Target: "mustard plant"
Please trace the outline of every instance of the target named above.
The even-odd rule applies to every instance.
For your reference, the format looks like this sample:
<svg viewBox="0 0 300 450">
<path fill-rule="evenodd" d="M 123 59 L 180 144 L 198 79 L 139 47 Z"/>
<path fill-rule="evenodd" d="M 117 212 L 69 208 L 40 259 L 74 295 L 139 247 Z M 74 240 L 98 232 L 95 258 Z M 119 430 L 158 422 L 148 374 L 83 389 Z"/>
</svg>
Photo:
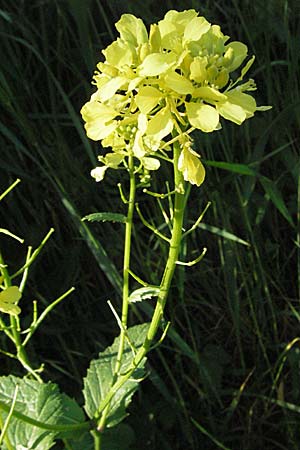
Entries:
<svg viewBox="0 0 300 450">
<path fill-rule="evenodd" d="M 88 138 L 101 143 L 101 153 L 98 157 L 99 163 L 90 173 L 97 182 L 102 182 L 111 169 L 120 172 L 120 181 L 116 187 L 127 211 L 125 215 L 116 211 L 93 213 L 82 220 L 120 222 L 125 226 L 124 237 L 122 307 L 120 313 L 109 300 L 108 303 L 121 332 L 112 345 L 102 352 L 91 363 L 84 381 L 84 411 L 76 402 L 60 392 L 54 383 L 44 383 L 41 377 L 42 367 L 33 369 L 24 347 L 47 313 L 73 289 L 55 301 L 38 317 L 35 302 L 32 322 L 28 329 L 21 330 L 19 301 L 23 291 L 29 267 L 51 234 L 52 229 L 35 252 L 29 247 L 25 264 L 11 276 L 4 260 L 0 261 L 1 277 L 0 311 L 9 317 L 9 324 L 1 318 L 0 327 L 14 343 L 17 351 L 15 355 L 7 355 L 18 359 L 28 374 L 24 379 L 12 376 L 0 378 L 0 386 L 5 395 L 0 395 L 1 442 L 3 450 L 32 448 L 47 450 L 57 441 L 62 441 L 66 449 L 103 450 L 113 448 L 115 438 L 110 431 L 126 417 L 126 409 L 139 384 L 147 374 L 145 367 L 147 354 L 164 340 L 170 324 L 164 313 L 174 273 L 178 265 L 191 267 L 200 262 L 206 251 L 205 247 L 194 260 L 180 261 L 180 244 L 198 227 L 206 210 L 201 211 L 197 220 L 189 229 L 184 230 L 184 216 L 191 186 L 199 188 L 205 179 L 205 169 L 201 161 L 201 149 L 194 148 L 193 133 L 221 132 L 224 119 L 239 125 L 259 111 L 269 108 L 257 105 L 252 93 L 257 88 L 253 79 L 243 80 L 254 61 L 254 55 L 248 59 L 247 46 L 224 35 L 218 25 L 213 25 L 193 9 L 180 12 L 171 9 L 159 23 L 150 25 L 149 32 L 141 19 L 125 13 L 115 25 L 120 36 L 103 51 L 104 60 L 98 63 L 92 82 L 96 89 L 81 110 Z M 167 260 L 162 264 L 161 279 L 154 284 L 146 280 L 132 270 L 131 259 L 134 222 L 138 220 L 168 247 Z M 160 204 L 164 224 L 154 224 L 146 218 L 136 199 L 138 190 L 146 196 L 154 197 Z M 129 327 L 128 315 L 133 303 L 155 299 L 151 321 Z M 160 168 L 164 165 L 171 167 L 172 179 L 162 180 Z M 162 192 L 155 192 L 151 188 L 154 176 L 167 188 Z M 22 275 L 19 285 L 12 285 L 12 279 Z M 129 444 L 124 440 L 119 448 L 126 449 Z M 131 288 L 136 282 L 141 286 L 137 289 Z M 0 231 L 19 239 L 6 230 Z"/>
<path fill-rule="evenodd" d="M 122 312 L 120 318 L 113 309 L 120 327 L 120 339 L 111 385 L 94 410 L 98 433 L 94 435 L 97 448 L 101 448 L 101 435 L 111 413 L 111 403 L 120 390 L 134 375 L 153 345 L 153 341 L 163 320 L 165 307 L 176 265 L 192 266 L 201 260 L 205 253 L 206 249 L 193 261 L 179 261 L 180 242 L 197 226 L 203 217 L 202 213 L 191 229 L 183 232 L 183 218 L 188 199 L 188 184 L 199 186 L 203 183 L 206 174 L 199 153 L 194 149 L 192 135 L 197 130 L 207 133 L 221 130 L 223 118 L 240 125 L 258 110 L 265 110 L 269 107 L 258 107 L 250 92 L 256 89 L 254 80 L 243 81 L 254 60 L 254 55 L 247 61 L 248 50 L 246 45 L 240 42 L 228 42 L 229 37 L 224 35 L 218 25 L 212 25 L 194 10 L 179 12 L 172 10 L 165 15 L 164 19 L 150 26 L 149 34 L 141 19 L 129 14 L 124 14 L 116 24 L 120 36 L 102 52 L 106 60 L 98 63 L 93 79 L 96 90 L 81 111 L 88 137 L 101 143 L 103 151 L 98 158 L 101 164 L 90 172 L 97 182 L 103 181 L 108 169 L 125 170 L 129 178 L 129 191 L 127 199 L 123 191 L 122 184 L 119 184 L 120 195 L 127 208 L 127 217 L 106 213 L 93 214 L 85 218 L 92 220 L 118 220 L 125 223 Z M 130 263 L 133 217 L 135 208 L 142 223 L 169 246 L 168 256 L 160 283 L 154 286 L 142 280 L 130 269 Z M 136 349 L 133 342 L 133 359 L 124 371 L 122 365 L 125 343 L 128 338 L 128 311 L 130 303 L 157 296 L 153 315 L 140 348 Z M 147 221 L 135 200 L 137 189 L 143 189 L 144 193 L 162 199 L 167 198 L 173 206 L 170 215 L 163 214 L 171 229 L 168 235 L 162 233 L 159 226 L 154 226 Z M 158 173 L 162 163 L 171 164 L 174 178 L 168 181 L 173 187 L 162 194 L 148 190 L 153 175 Z M 139 282 L 142 287 L 132 292 L 130 288 L 131 278 Z M 169 324 L 164 324 L 160 341 L 164 338 Z"/>
</svg>

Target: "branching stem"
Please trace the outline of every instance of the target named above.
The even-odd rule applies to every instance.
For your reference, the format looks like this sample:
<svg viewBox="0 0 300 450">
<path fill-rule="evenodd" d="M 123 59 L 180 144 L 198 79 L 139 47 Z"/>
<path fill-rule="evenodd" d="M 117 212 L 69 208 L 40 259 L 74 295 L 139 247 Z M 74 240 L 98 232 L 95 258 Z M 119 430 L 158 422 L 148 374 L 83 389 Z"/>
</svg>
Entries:
<svg viewBox="0 0 300 450">
<path fill-rule="evenodd" d="M 170 288 L 179 253 L 182 234 L 182 229 L 186 197 L 184 194 L 184 182 L 182 173 L 178 169 L 178 160 L 180 152 L 180 148 L 179 144 L 176 140 L 173 145 L 174 149 L 174 158 L 173 162 L 174 168 L 174 179 L 175 189 L 174 212 L 171 237 L 169 244 L 169 252 L 168 257 L 160 286 L 160 291 L 156 305 L 147 335 L 143 344 L 135 356 L 128 371 L 124 374 L 118 374 L 121 363 L 120 357 L 123 351 L 125 339 L 125 333 L 121 330 L 120 346 L 115 371 L 115 378 L 111 388 L 104 399 L 100 402 L 95 418 L 97 421 L 97 430 L 103 431 L 110 403 L 116 393 L 131 376 L 143 359 L 151 349 L 153 341 L 161 323 L 167 298 Z M 126 225 L 125 240 L 124 266 L 123 273 L 124 277 L 123 300 L 122 323 L 124 327 L 127 320 L 128 308 L 128 293 L 129 271 L 131 232 L 133 208 L 134 188 L 133 181 L 131 177 L 131 191 L 128 212 L 128 220 Z"/>
</svg>

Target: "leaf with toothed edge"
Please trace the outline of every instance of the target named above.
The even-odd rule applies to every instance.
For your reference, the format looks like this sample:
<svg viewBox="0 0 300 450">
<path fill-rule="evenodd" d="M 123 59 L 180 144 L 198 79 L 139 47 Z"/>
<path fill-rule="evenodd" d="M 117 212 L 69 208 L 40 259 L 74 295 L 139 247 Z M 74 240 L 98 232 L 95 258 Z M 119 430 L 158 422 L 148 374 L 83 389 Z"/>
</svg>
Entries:
<svg viewBox="0 0 300 450">
<path fill-rule="evenodd" d="M 83 221 L 87 220 L 91 222 L 97 221 L 98 222 L 103 222 L 107 221 L 114 222 L 126 223 L 127 217 L 122 214 L 116 213 L 102 212 L 100 213 L 93 213 L 86 216 L 82 218 L 82 222 Z"/>
<path fill-rule="evenodd" d="M 160 289 L 159 287 L 153 286 L 146 286 L 148 287 L 144 287 L 137 289 L 131 293 L 128 300 L 131 303 L 139 302 L 145 300 L 150 299 L 159 295 Z"/>
<path fill-rule="evenodd" d="M 98 358 L 92 361 L 88 370 L 87 376 L 84 380 L 84 386 L 83 393 L 85 400 L 84 408 L 89 418 L 93 418 L 95 415 L 101 402 L 110 390 L 115 368 L 119 346 L 120 337 L 116 337 L 112 345 L 99 354 Z M 141 362 L 130 377 L 117 392 L 113 398 L 110 405 L 110 410 L 108 414 L 106 423 L 107 427 L 113 427 L 123 420 L 126 416 L 126 409 L 129 404 L 134 393 L 137 389 L 140 382 L 146 374 L 144 367 L 146 362 L 146 357 Z M 131 327 L 127 331 L 127 335 L 121 364 L 120 373 L 126 373 L 130 366 L 136 351 L 141 347 L 144 341 L 149 327 L 149 322 Z"/>
</svg>

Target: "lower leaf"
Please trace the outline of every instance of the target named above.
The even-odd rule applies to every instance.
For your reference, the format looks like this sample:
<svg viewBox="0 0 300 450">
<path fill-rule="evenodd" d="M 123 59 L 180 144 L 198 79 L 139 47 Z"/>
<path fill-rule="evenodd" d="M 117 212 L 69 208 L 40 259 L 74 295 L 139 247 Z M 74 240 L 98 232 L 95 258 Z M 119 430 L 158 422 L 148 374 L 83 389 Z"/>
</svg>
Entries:
<svg viewBox="0 0 300 450">
<path fill-rule="evenodd" d="M 120 337 L 117 337 L 112 345 L 99 354 L 99 358 L 92 361 L 88 370 L 87 375 L 84 381 L 84 388 L 83 392 L 85 400 L 85 409 L 88 416 L 92 419 L 96 413 L 100 403 L 109 391 L 111 387 L 115 367 L 117 359 Z M 145 367 L 146 358 L 144 358 L 131 377 L 124 384 L 112 399 L 106 423 L 108 427 L 113 427 L 126 417 L 126 409 L 129 404 L 134 393 L 137 389 L 140 381 L 145 375 Z M 128 369 L 134 357 L 134 352 L 138 350 L 142 345 L 149 327 L 148 323 L 132 327 L 127 330 L 127 336 L 120 371 L 120 373 L 125 373 Z"/>
</svg>

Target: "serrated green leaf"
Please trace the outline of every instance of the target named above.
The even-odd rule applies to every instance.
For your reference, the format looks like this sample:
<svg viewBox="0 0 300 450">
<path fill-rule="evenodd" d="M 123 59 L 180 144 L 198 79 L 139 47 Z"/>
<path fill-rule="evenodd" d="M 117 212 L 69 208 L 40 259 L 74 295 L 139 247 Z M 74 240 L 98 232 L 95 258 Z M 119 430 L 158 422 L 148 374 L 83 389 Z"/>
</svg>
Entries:
<svg viewBox="0 0 300 450">
<path fill-rule="evenodd" d="M 63 392 L 60 396 L 62 411 L 60 415 L 60 422 L 67 425 L 71 425 L 80 423 L 85 421 L 85 415 L 83 410 L 78 404 L 75 400 L 66 395 Z M 59 438 L 77 440 L 78 439 L 82 443 L 83 430 L 75 431 L 74 430 L 70 432 L 65 432 L 59 433 Z M 90 435 L 89 432 L 83 434 Z M 84 447 L 85 448 L 88 450 L 88 448 Z"/>
<path fill-rule="evenodd" d="M 89 417 L 93 418 L 99 406 L 100 402 L 104 399 L 110 388 L 114 373 L 120 339 L 118 336 L 112 345 L 99 354 L 99 358 L 92 361 L 88 370 L 87 376 L 84 380 L 84 388 L 83 392 L 85 400 L 84 408 Z M 141 379 L 145 374 L 144 366 L 147 358 L 144 358 L 129 380 L 126 381 L 120 390 L 116 393 L 111 402 L 110 410 L 107 417 L 107 427 L 113 427 L 126 417 L 126 408 L 130 402 L 133 394 L 136 390 Z M 120 372 L 125 373 L 128 369 L 133 358 L 132 344 L 136 350 L 143 344 L 149 325 L 147 322 L 127 329 L 128 336 L 125 345 Z"/>
<path fill-rule="evenodd" d="M 61 395 L 56 385 L 50 383 L 46 384 L 41 384 L 35 380 L 23 379 L 12 376 L 0 377 L 0 399 L 9 405 L 11 405 L 17 384 L 19 387 L 15 406 L 15 410 L 31 417 L 39 421 L 50 424 L 55 424 L 59 422 L 62 412 Z M 7 431 L 7 435 L 11 444 L 15 449 L 30 450 L 49 450 L 53 445 L 57 433 L 42 429 L 21 421 L 12 416 Z M 3 423 L 8 414 L 1 409 L 0 413 Z M 7 450 L 6 444 L 3 444 L 2 449 Z"/>
<path fill-rule="evenodd" d="M 146 300 L 159 295 L 160 289 L 159 287 L 147 286 L 148 287 L 144 287 L 137 289 L 130 294 L 129 299 L 128 299 L 130 303 L 140 302 L 141 301 Z"/>
<path fill-rule="evenodd" d="M 48 450 L 55 444 L 55 440 L 59 438 L 64 438 L 68 436 L 67 432 L 52 431 L 51 427 L 63 428 L 63 426 L 82 424 L 85 420 L 84 412 L 75 401 L 66 395 L 59 392 L 58 386 L 52 383 L 42 384 L 36 381 L 12 376 L 0 377 L 0 399 L 2 404 L 6 404 L 10 408 L 17 388 L 17 392 L 16 401 L 14 405 L 13 414 L 10 419 L 7 434 L 10 444 L 17 450 Z M 86 429 L 80 431 L 74 430 L 68 435 L 77 440 L 83 434 L 87 434 Z M 0 408 L 0 413 L 2 424 L 6 420 L 9 409 L 6 411 Z M 1 450 L 8 450 L 5 443 L 1 446 Z M 24 419 L 13 415 L 18 413 L 23 415 Z M 48 428 L 43 428 L 34 424 L 38 423 Z M 26 420 L 31 421 L 36 423 L 28 423 Z"/>
<path fill-rule="evenodd" d="M 292 225 L 294 225 L 293 220 L 284 202 L 281 194 L 279 190 L 274 182 L 268 178 L 263 176 L 259 178 L 260 181 L 267 195 L 273 203 L 278 210 L 288 222 Z"/>
<path fill-rule="evenodd" d="M 118 426 L 112 429 L 110 428 L 106 428 L 103 434 L 101 445 L 101 449 L 103 446 L 103 450 L 128 450 L 134 441 L 135 437 L 134 432 L 131 427 L 125 424 L 119 424 Z"/>
<path fill-rule="evenodd" d="M 80 437 L 78 439 L 74 440 L 69 438 L 70 439 L 65 439 L 64 442 L 69 445 L 63 450 L 70 450 L 68 449 L 77 450 L 94 450 L 94 440 L 90 432 L 83 432 L 85 433 L 81 433 Z M 103 445 L 103 450 L 105 450 L 104 447 Z"/>
<path fill-rule="evenodd" d="M 102 212 L 100 213 L 93 213 L 86 216 L 82 218 L 82 222 L 83 221 L 87 220 L 92 222 L 96 221 L 100 221 L 104 222 L 107 221 L 125 223 L 127 219 L 125 215 L 117 213 Z"/>
</svg>

